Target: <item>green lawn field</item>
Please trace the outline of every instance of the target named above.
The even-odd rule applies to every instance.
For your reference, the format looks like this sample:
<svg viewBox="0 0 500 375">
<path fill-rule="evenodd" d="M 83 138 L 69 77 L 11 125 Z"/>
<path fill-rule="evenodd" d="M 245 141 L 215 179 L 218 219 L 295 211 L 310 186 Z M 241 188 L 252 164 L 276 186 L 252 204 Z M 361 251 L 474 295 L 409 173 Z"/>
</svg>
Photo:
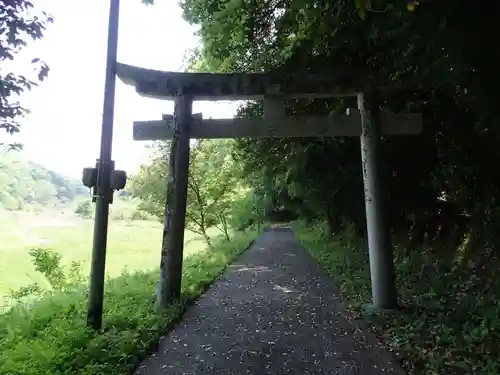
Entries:
<svg viewBox="0 0 500 375">
<path fill-rule="evenodd" d="M 48 248 L 61 254 L 63 264 L 68 265 L 73 261 L 82 262 L 82 271 L 84 276 L 88 275 L 92 243 L 93 221 L 82 219 L 70 213 L 46 213 L 12 212 L 0 211 L 0 296 L 6 296 L 10 291 L 34 282 L 44 283 L 44 277 L 35 271 L 28 253 L 29 249 L 37 247 Z M 162 231 L 162 225 L 154 221 L 138 221 L 112 220 L 109 225 L 107 259 L 107 276 L 116 277 L 125 269 L 132 272 L 136 270 L 150 270 L 159 266 L 160 251 Z M 206 246 L 201 237 L 186 230 L 185 239 L 185 256 L 205 250 Z"/>
</svg>

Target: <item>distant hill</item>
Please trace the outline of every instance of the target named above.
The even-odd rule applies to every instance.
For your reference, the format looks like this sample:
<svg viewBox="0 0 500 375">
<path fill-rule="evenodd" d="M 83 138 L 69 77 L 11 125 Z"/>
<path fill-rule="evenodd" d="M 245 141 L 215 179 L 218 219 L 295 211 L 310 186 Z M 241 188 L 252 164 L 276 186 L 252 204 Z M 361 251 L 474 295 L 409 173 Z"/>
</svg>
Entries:
<svg viewBox="0 0 500 375">
<path fill-rule="evenodd" d="M 61 204 L 68 203 L 82 196 L 88 196 L 89 192 L 80 181 L 63 176 L 40 165 L 25 159 L 20 152 L 13 151 L 5 154 L 0 158 L 0 208 L 11 210 L 18 210 L 35 206 L 57 206 Z"/>
</svg>

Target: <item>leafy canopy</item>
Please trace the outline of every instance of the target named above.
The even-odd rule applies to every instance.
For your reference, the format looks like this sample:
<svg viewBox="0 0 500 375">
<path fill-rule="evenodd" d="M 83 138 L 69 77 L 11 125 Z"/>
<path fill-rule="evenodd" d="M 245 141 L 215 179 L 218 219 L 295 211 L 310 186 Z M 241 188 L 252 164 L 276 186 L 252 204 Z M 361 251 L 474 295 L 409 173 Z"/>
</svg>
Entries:
<svg viewBox="0 0 500 375">
<path fill-rule="evenodd" d="M 188 229 L 203 236 L 209 244 L 210 240 L 207 231 L 210 227 L 217 227 L 228 237 L 228 223 L 232 205 L 232 197 L 237 193 L 239 173 L 238 169 L 231 156 L 231 141 L 221 140 L 201 140 L 191 149 L 188 182 L 188 193 L 186 217 L 186 225 Z M 164 218 L 164 210 L 167 188 L 167 170 L 170 151 L 170 142 L 158 142 L 155 146 L 155 152 L 149 164 L 141 166 L 139 173 L 132 178 L 130 183 L 132 195 L 141 198 L 141 208 L 147 212 L 157 217 L 162 222 Z"/>
<path fill-rule="evenodd" d="M 19 53 L 30 41 L 41 39 L 49 23 L 53 22 L 53 18 L 45 12 L 37 12 L 32 1 L 24 0 L 0 0 L 0 23 L 2 32 L 0 34 L 0 61 L 13 60 L 19 61 Z M 47 64 L 37 57 L 30 61 L 35 74 L 32 78 L 19 73 L 0 71 L 0 129 L 10 134 L 18 133 L 20 129 L 19 119 L 28 112 L 27 108 L 23 107 L 19 101 L 19 95 L 37 85 L 39 81 L 43 81 L 47 77 L 49 70 Z M 18 145 L 0 143 L 0 146 L 20 147 Z"/>
</svg>

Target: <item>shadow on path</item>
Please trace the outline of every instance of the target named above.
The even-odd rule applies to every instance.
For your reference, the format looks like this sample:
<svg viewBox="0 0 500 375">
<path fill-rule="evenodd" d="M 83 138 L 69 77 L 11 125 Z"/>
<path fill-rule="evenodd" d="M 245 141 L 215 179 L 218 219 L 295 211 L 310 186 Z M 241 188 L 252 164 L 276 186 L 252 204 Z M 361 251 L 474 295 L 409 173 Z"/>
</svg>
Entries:
<svg viewBox="0 0 500 375">
<path fill-rule="evenodd" d="M 141 364 L 136 371 L 136 375 L 182 374 L 343 374 L 405 374 L 393 362 L 389 353 L 377 346 L 373 336 L 361 330 L 351 323 L 339 301 L 338 292 L 321 268 L 302 247 L 288 228 L 275 228 L 265 232 L 242 257 L 238 259 L 186 313 L 181 323 L 166 336 L 159 345 L 158 352 Z"/>
</svg>

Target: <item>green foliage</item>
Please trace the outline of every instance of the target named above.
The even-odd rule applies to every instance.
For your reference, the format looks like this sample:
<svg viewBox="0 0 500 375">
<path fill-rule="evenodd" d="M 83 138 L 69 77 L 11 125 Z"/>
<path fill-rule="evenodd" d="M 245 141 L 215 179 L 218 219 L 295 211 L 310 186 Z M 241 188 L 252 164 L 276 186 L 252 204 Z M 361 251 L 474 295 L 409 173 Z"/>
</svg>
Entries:
<svg viewBox="0 0 500 375">
<path fill-rule="evenodd" d="M 22 287 L 14 291 L 11 291 L 10 297 L 14 300 L 22 303 L 26 297 L 37 297 L 46 296 L 56 292 L 63 292 L 71 290 L 80 285 L 85 280 L 81 274 L 81 262 L 73 261 L 68 269 L 64 268 L 61 263 L 61 255 L 49 249 L 43 248 L 33 248 L 28 251 L 36 271 L 43 275 L 50 289 L 47 289 L 38 283 L 33 283 Z"/>
<path fill-rule="evenodd" d="M 37 283 L 33 283 L 21 287 L 16 290 L 12 290 L 9 297 L 9 305 L 13 301 L 17 302 L 21 302 L 27 297 L 34 297 L 42 295 L 44 291 L 42 287 Z M 6 306 L 1 307 L 7 307 L 8 305 L 7 303 Z"/>
<path fill-rule="evenodd" d="M 210 245 L 210 238 L 206 230 L 212 227 L 217 227 L 229 241 L 229 224 L 232 205 L 232 200 L 237 194 L 239 171 L 231 156 L 231 142 L 223 140 L 199 141 L 190 151 L 190 168 L 188 180 L 188 194 L 186 216 L 186 225 L 188 229 L 203 236 Z M 156 154 L 148 165 L 142 166 L 140 172 L 132 178 L 130 192 L 141 200 L 141 208 L 163 222 L 167 180 L 166 176 L 170 147 L 168 143 L 161 143 L 156 146 Z"/>
<path fill-rule="evenodd" d="M 384 140 L 384 153 L 388 160 L 383 173 L 391 203 L 388 215 L 394 231 L 408 238 L 409 225 L 429 232 L 429 237 L 435 238 L 443 222 L 463 222 L 463 213 L 484 219 L 475 223 L 484 234 L 494 235 L 499 218 L 500 181 L 495 171 L 499 160 L 496 149 L 500 137 L 499 126 L 498 88 L 500 55 L 498 50 L 490 51 L 499 30 L 493 14 L 500 12 L 499 3 L 495 2 L 479 7 L 466 0 L 425 2 L 425 6 L 415 1 L 391 1 L 375 0 L 310 2 L 300 1 L 275 3 L 258 1 L 183 0 L 184 18 L 200 27 L 203 46 L 193 54 L 192 69 L 223 71 L 271 71 L 285 74 L 328 73 L 338 78 L 339 85 L 348 91 L 355 85 L 393 88 L 381 94 L 381 105 L 395 112 L 422 112 L 425 119 L 424 135 L 411 137 L 389 137 Z M 274 186 L 273 190 L 290 194 L 306 210 L 318 213 L 329 223 L 331 231 L 336 231 L 342 218 L 351 221 L 363 232 L 364 228 L 359 142 L 352 139 L 300 139 L 254 139 L 238 141 L 239 160 L 247 172 L 259 173 Z M 357 105 L 352 98 L 334 98 L 329 100 L 289 100 L 288 111 L 292 114 L 334 115 Z M 261 115 L 260 102 L 243 106 L 240 114 L 244 116 Z M 438 198 L 444 195 L 453 209 L 442 215 Z M 477 33 L 485 25 L 489 25 L 486 33 Z"/>
<path fill-rule="evenodd" d="M 62 256 L 61 264 L 66 274 L 70 273 L 71 263 L 76 262 L 81 264 L 82 275 L 88 275 L 90 270 L 90 251 L 92 247 L 93 221 L 80 219 L 71 213 L 49 212 L 36 213 L 28 212 L 0 212 L 0 262 L 2 266 L 0 274 L 0 309 L 10 306 L 9 296 L 11 291 L 36 282 L 45 290 L 51 290 L 50 285 L 44 276 L 36 271 L 32 263 L 32 258 L 28 253 L 29 249 L 36 247 L 48 248 Z M 128 220 L 111 220 L 109 224 L 107 253 L 106 276 L 110 278 L 117 278 L 126 268 L 131 272 L 157 269 L 162 238 L 162 226 L 156 219 L 135 221 Z M 205 249 L 205 244 L 202 237 L 187 230 L 184 235 L 185 242 L 184 253 L 187 256 Z M 215 237 L 219 231 L 214 228 L 209 230 L 209 235 Z M 2 307 L 2 296 L 6 299 Z"/>
<path fill-rule="evenodd" d="M 152 348 L 164 334 L 166 328 L 182 313 L 185 306 L 203 291 L 231 260 L 244 250 L 253 237 L 254 233 L 236 235 L 231 242 L 215 243 L 213 250 L 197 253 L 185 260 L 182 290 L 182 302 L 160 313 L 155 309 L 151 298 L 158 276 L 158 272 L 127 274 L 107 282 L 105 293 L 105 306 L 104 329 L 102 333 L 93 332 L 85 326 L 86 302 L 86 292 L 83 288 L 74 292 L 60 293 L 39 302 L 35 307 L 28 309 L 19 307 L 0 317 L 0 371 L 1 375 L 70 374 L 111 374 L 120 375 L 131 372 L 141 359 L 148 355 Z"/>
<path fill-rule="evenodd" d="M 417 137 L 390 137 L 382 140 L 386 162 L 382 171 L 390 201 L 387 214 L 398 250 L 396 257 L 402 301 L 411 309 L 399 316 L 379 316 L 372 322 L 387 346 L 403 354 L 404 365 L 411 373 L 498 374 L 499 311 L 494 302 L 500 293 L 494 273 L 498 264 L 497 253 L 500 189 L 498 143 L 500 139 L 498 93 L 500 51 L 497 47 L 499 2 L 486 2 L 480 6 L 467 0 L 418 2 L 372 0 L 267 2 L 252 0 L 183 0 L 182 4 L 187 21 L 199 25 L 203 47 L 193 52 L 188 69 L 208 71 L 270 71 L 286 73 L 332 73 L 345 90 L 354 83 L 374 87 L 400 87 L 381 95 L 381 105 L 395 112 L 421 111 L 425 117 L 425 133 Z M 368 257 L 364 240 L 356 236 L 365 234 L 359 144 L 356 139 L 298 139 L 243 139 L 230 147 L 214 142 L 202 142 L 192 151 L 188 214 L 189 227 L 206 234 L 206 228 L 217 225 L 226 235 L 229 224 L 242 228 L 252 221 L 249 193 L 234 182 L 241 173 L 232 167 L 241 166 L 247 183 L 259 194 L 266 209 L 287 206 L 313 220 L 318 216 L 325 221 L 311 230 L 299 229 L 299 236 L 318 260 L 329 270 L 356 312 L 370 298 Z M 107 331 L 100 337 L 84 328 L 84 302 L 80 296 L 69 294 L 45 301 L 33 311 L 17 309 L 0 320 L 1 343 L 0 366 L 1 374 L 60 373 L 121 373 L 130 367 L 130 359 L 158 338 L 164 324 L 180 311 L 175 306 L 168 316 L 157 316 L 147 302 L 157 280 L 153 275 L 138 275 L 111 282 L 108 289 Z M 163 219 L 168 143 L 157 144 L 157 155 L 132 181 L 134 193 L 141 198 L 142 210 Z M 324 100 L 296 100 L 286 103 L 291 114 L 335 115 L 357 105 L 351 98 Z M 0 177 L 0 201 L 15 209 L 23 205 L 25 198 L 6 193 Z M 199 291 L 198 275 L 211 279 L 194 259 L 186 271 L 192 278 L 195 291 Z M 252 103 L 240 108 L 240 116 L 261 115 L 262 103 Z M 46 254 L 40 257 L 43 270 L 57 272 L 56 259 Z M 450 245 L 470 234 L 470 244 L 461 248 Z M 448 245 L 444 248 L 423 246 L 440 239 Z M 20 294 L 38 290 L 35 286 L 28 286 Z M 228 160 L 229 148 L 237 163 Z M 401 241 L 410 238 L 413 249 Z M 225 254 L 216 264 L 226 264 Z M 52 196 L 42 189 L 40 196 Z"/>
<path fill-rule="evenodd" d="M 145 212 L 137 208 L 131 213 L 130 218 L 132 220 L 151 220 L 152 218 L 152 216 Z"/>
<path fill-rule="evenodd" d="M 421 308 L 394 323 L 381 323 L 388 344 L 405 354 L 406 367 L 413 373 L 497 373 L 496 320 L 497 311 L 489 302 L 491 292 L 484 285 L 497 286 L 488 276 L 489 268 L 478 264 L 478 259 L 484 258 L 496 265 L 500 216 L 500 189 L 498 144 L 500 140 L 499 111 L 500 49 L 490 48 L 498 43 L 500 2 L 485 2 L 480 6 L 468 0 L 438 1 L 391 1 L 379 0 L 271 2 L 251 0 L 183 0 L 184 18 L 198 26 L 203 46 L 192 54 L 189 69 L 203 71 L 269 71 L 286 74 L 328 73 L 337 78 L 339 87 L 350 92 L 356 89 L 391 88 L 380 93 L 380 106 L 395 112 L 421 112 L 424 117 L 424 134 L 411 137 L 384 137 L 382 151 L 386 159 L 381 171 L 389 204 L 386 213 L 398 251 L 397 262 L 404 302 Z M 359 305 L 369 298 L 368 261 L 365 249 L 353 235 L 336 237 L 333 244 L 325 240 L 333 233 L 345 233 L 345 222 L 351 222 L 350 231 L 363 237 L 366 233 L 359 145 L 356 139 L 295 139 L 242 139 L 234 146 L 234 154 L 246 173 L 248 183 L 254 188 L 262 187 L 271 199 L 270 208 L 288 205 L 310 219 L 321 218 L 326 224 L 313 252 L 336 276 L 343 291 Z M 357 106 L 352 97 L 315 100 L 289 100 L 286 109 L 291 115 L 335 115 Z M 250 103 L 240 109 L 239 116 L 259 116 L 262 111 L 261 103 Z M 470 237 L 465 253 L 457 246 L 465 235 Z M 433 310 L 438 302 L 443 310 Z"/>
<path fill-rule="evenodd" d="M 12 151 L 3 155 L 0 159 L 0 207 L 9 210 L 26 210 L 35 207 L 47 207 L 59 205 L 72 201 L 77 198 L 89 194 L 80 182 L 65 177 L 42 166 L 25 159 L 18 152 Z"/>
<path fill-rule="evenodd" d="M 115 196 L 113 204 L 110 208 L 110 220 L 125 220 L 130 221 L 151 220 L 155 220 L 156 218 L 141 209 L 141 204 L 140 200 L 129 196 L 125 197 Z"/>
<path fill-rule="evenodd" d="M 63 287 L 65 279 L 64 271 L 61 266 L 61 255 L 53 252 L 48 249 L 40 248 L 34 248 L 29 251 L 29 255 L 33 258 L 33 262 L 35 266 L 35 270 L 43 274 L 47 279 L 52 287 L 56 290 L 61 290 Z"/>
<path fill-rule="evenodd" d="M 0 22 L 2 29 L 0 36 L 1 47 L 0 52 L 0 61 L 11 60 L 19 61 L 18 52 L 28 44 L 29 39 L 36 40 L 42 38 L 48 24 L 52 22 L 52 17 L 44 12 L 37 12 L 32 1 L 24 0 L 0 0 Z M 47 65 L 37 57 L 30 62 L 33 66 L 35 77 L 29 77 L 19 74 L 2 70 L 0 77 L 0 120 L 0 129 L 12 134 L 20 131 L 19 118 L 28 112 L 17 100 L 17 96 L 23 92 L 37 85 L 37 81 L 42 81 L 47 75 L 49 70 Z M 10 147 L 15 147 L 20 145 L 9 144 Z M 0 148 L 7 145 L 0 143 Z"/>
<path fill-rule="evenodd" d="M 249 189 L 244 190 L 242 189 L 237 197 L 233 197 L 233 201 L 231 205 L 231 212 L 229 226 L 238 230 L 244 230 L 256 223 L 258 219 L 258 213 L 257 211 L 258 207 L 255 200 L 255 194 L 253 190 Z"/>
<path fill-rule="evenodd" d="M 75 214 L 83 218 L 91 218 L 93 213 L 91 201 L 89 200 L 85 200 L 80 202 L 77 206 L 75 210 Z"/>
<path fill-rule="evenodd" d="M 137 199 L 127 196 L 122 196 L 115 194 L 113 203 L 110 207 L 109 219 L 115 221 L 129 221 L 152 220 L 156 219 L 151 214 L 141 209 L 141 202 Z M 91 219 L 94 215 L 94 206 L 89 196 L 78 202 L 74 211 L 75 214 L 80 217 L 86 219 Z"/>
<path fill-rule="evenodd" d="M 155 142 L 153 149 L 153 154 L 150 161 L 147 165 L 142 165 L 138 173 L 130 178 L 128 182 L 129 189 L 132 195 L 140 199 L 139 208 L 145 212 L 156 217 L 162 221 L 164 213 L 164 205 L 167 189 L 167 172 L 168 160 L 170 149 L 170 141 L 164 142 Z"/>
<path fill-rule="evenodd" d="M 190 171 L 188 183 L 188 203 L 186 215 L 189 230 L 205 235 L 207 229 L 214 226 L 221 230 L 222 234 L 229 240 L 229 228 L 228 224 L 232 199 L 235 195 L 238 182 L 238 170 L 230 153 L 231 142 L 224 140 L 211 141 L 201 140 L 192 150 L 190 158 Z"/>
<path fill-rule="evenodd" d="M 404 248 L 396 247 L 396 266 L 400 299 L 405 309 L 399 314 L 381 314 L 370 317 L 371 328 L 382 338 L 385 345 L 402 357 L 402 364 L 409 374 L 480 374 L 491 375 L 498 374 L 500 370 L 498 342 L 500 338 L 499 306 L 496 302 L 500 296 L 500 283 L 495 275 L 500 261 L 491 251 L 486 250 L 474 259 L 447 258 L 446 248 L 436 254 L 434 249 L 426 249 L 419 253 L 407 253 Z M 309 228 L 301 222 L 296 225 L 297 236 L 311 253 L 325 268 L 340 287 L 345 299 L 350 303 L 349 308 L 358 318 L 363 306 L 371 301 L 370 279 L 367 244 L 351 233 L 341 232 L 333 237 L 319 227 Z"/>
</svg>

